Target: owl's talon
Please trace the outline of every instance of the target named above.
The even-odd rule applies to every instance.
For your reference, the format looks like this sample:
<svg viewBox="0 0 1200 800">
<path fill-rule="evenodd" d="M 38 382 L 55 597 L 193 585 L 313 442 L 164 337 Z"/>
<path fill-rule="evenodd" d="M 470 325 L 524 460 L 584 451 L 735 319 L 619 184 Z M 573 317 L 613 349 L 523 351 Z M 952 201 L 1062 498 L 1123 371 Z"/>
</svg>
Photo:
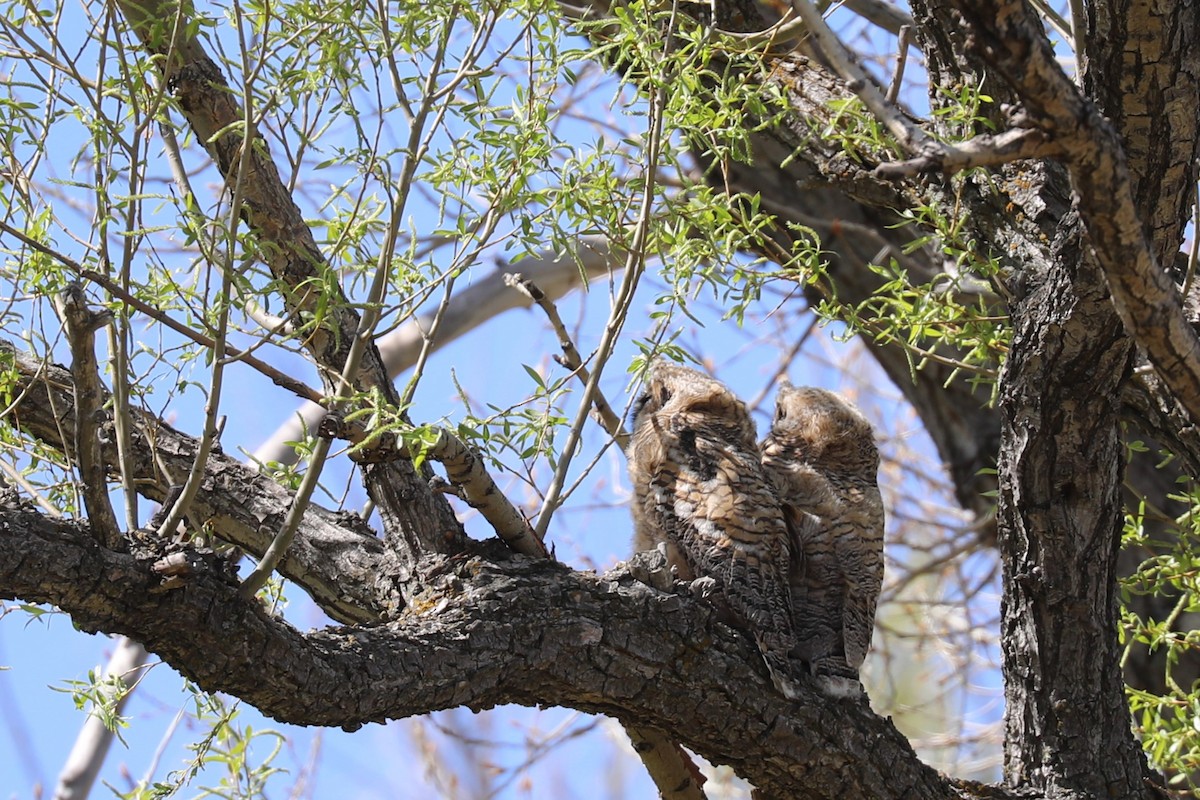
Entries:
<svg viewBox="0 0 1200 800">
<path fill-rule="evenodd" d="M 865 696 L 865 689 L 859 680 L 843 676 L 833 675 L 819 675 L 816 681 L 822 694 L 834 698 L 860 698 Z"/>
<path fill-rule="evenodd" d="M 693 580 L 689 585 L 689 591 L 695 599 L 703 600 L 707 600 L 718 593 L 718 583 L 713 577 L 705 576 Z"/>
</svg>

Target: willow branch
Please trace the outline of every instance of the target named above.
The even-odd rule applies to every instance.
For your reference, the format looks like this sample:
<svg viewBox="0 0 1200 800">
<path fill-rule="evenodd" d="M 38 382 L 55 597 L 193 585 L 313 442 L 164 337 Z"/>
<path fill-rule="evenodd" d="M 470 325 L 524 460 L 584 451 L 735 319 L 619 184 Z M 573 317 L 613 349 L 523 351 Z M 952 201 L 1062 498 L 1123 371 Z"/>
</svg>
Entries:
<svg viewBox="0 0 1200 800">
<path fill-rule="evenodd" d="M 58 304 L 72 357 L 71 370 L 75 410 L 73 433 L 75 454 L 86 511 L 100 542 L 110 549 L 123 549 L 123 538 L 107 493 L 107 474 L 102 458 L 98 417 L 105 392 L 100 380 L 95 352 L 95 332 L 111 322 L 112 316 L 107 310 L 96 312 L 89 308 L 82 287 L 77 283 L 71 283 L 59 294 Z"/>
<path fill-rule="evenodd" d="M 587 369 L 555 305 L 535 283 L 519 273 L 505 275 L 505 282 L 537 304 L 546 315 L 558 339 L 563 354 L 555 359 L 586 385 L 590 378 L 590 373 Z M 623 451 L 627 449 L 630 435 L 625 431 L 621 419 L 613 410 L 603 393 L 597 390 L 594 396 L 593 411 L 595 417 Z"/>
</svg>

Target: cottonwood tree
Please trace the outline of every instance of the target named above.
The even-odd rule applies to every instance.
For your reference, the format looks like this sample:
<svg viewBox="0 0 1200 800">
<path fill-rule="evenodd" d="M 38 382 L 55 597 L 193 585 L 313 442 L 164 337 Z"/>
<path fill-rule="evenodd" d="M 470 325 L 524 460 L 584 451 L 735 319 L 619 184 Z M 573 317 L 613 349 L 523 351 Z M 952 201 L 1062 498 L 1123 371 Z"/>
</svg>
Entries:
<svg viewBox="0 0 1200 800">
<path fill-rule="evenodd" d="M 1195 767 L 1192 722 L 1192 476 L 1199 472 L 1200 354 L 1190 299 L 1195 255 L 1180 255 L 1195 197 L 1200 13 L 1192 3 L 1077 2 L 1069 14 L 1020 2 L 911 2 L 911 9 L 855 0 L 836 34 L 808 0 L 778 8 L 730 0 L 706 4 L 231 4 L 215 14 L 149 0 L 39 9 L 9 4 L 1 21 L 12 96 L 3 106 L 6 281 L 6 485 L 0 532 L 0 598 L 57 606 L 81 629 L 124 635 L 207 691 L 226 693 L 283 722 L 347 728 L 449 708 L 559 705 L 619 720 L 665 796 L 702 796 L 689 751 L 733 770 L 767 797 L 1152 797 L 1167 791 L 1141 746 L 1180 784 Z M 893 552 L 927 551 L 893 583 L 991 552 L 1003 569 L 997 639 L 1004 681 L 1003 783 L 988 786 L 938 772 L 868 703 L 828 699 L 812 689 L 794 703 L 773 692 L 751 642 L 653 568 L 574 571 L 546 547 L 546 533 L 579 496 L 577 481 L 619 444 L 625 370 L 653 354 L 682 355 L 679 333 L 702 294 L 715 297 L 733 325 L 768 306 L 794 356 L 813 314 L 857 335 L 919 416 L 973 525 L 935 545 L 893 536 Z M 580 354 L 559 319 L 563 369 L 530 372 L 526 395 L 511 403 L 461 388 L 457 413 L 416 414 L 436 349 L 500 307 L 534 299 L 552 321 L 566 275 L 608 280 L 609 317 Z M 221 445 L 222 416 L 250 412 L 230 395 L 235 380 L 311 403 L 291 433 L 296 455 L 240 459 Z M 303 590 L 334 624 L 303 634 L 273 610 L 281 592 Z M 204 409 L 179 432 L 162 414 L 183 389 L 204 394 Z M 482 275 L 498 255 L 533 280 L 500 290 Z M 360 516 L 324 466 L 352 474 L 370 500 Z M 631 326 L 635 291 L 652 287 L 657 311 Z M 602 100 L 591 63 L 621 78 Z M 876 64 L 846 48 L 862 32 Z"/>
</svg>

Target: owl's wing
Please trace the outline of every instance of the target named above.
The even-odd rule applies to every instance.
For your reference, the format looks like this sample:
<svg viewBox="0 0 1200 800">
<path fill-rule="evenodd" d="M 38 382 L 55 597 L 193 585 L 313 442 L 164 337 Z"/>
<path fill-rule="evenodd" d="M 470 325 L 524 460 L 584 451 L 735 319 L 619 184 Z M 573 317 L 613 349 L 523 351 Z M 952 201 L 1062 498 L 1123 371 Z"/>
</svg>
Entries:
<svg viewBox="0 0 1200 800">
<path fill-rule="evenodd" d="M 717 582 L 723 601 L 737 621 L 752 632 L 776 684 L 788 697 L 797 697 L 789 655 L 795 644 L 790 609 L 788 574 L 790 557 L 782 514 L 764 475 L 757 456 L 698 434 L 686 438 L 681 461 L 662 473 L 662 490 L 670 489 L 670 507 L 660 506 L 658 519 L 697 577 L 711 577 Z"/>
<path fill-rule="evenodd" d="M 846 615 L 846 584 L 843 574 L 842 554 L 837 547 L 836 530 L 830 517 L 800 510 L 785 504 L 785 514 L 794 547 L 804 566 L 799 570 L 793 568 L 791 575 L 792 612 L 797 644 L 793 654 L 807 664 L 814 675 L 853 679 L 858 673 L 847 662 L 845 651 L 844 619 Z"/>
<path fill-rule="evenodd" d="M 843 610 L 843 628 L 845 655 L 848 665 L 857 671 L 865 659 L 873 633 L 875 615 L 883 577 L 884 561 L 883 557 L 884 521 L 882 502 L 877 488 L 871 486 L 861 489 L 857 488 L 848 493 L 836 529 L 835 540 L 846 588 L 846 599 Z"/>
</svg>

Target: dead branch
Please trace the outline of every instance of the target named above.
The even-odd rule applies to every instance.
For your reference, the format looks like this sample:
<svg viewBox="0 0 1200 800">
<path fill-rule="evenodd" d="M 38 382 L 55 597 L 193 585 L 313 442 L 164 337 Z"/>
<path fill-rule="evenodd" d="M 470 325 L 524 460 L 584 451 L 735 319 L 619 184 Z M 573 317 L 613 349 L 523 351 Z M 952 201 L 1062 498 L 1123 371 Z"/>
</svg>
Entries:
<svg viewBox="0 0 1200 800">
<path fill-rule="evenodd" d="M 75 459 L 77 463 L 85 508 L 100 542 L 110 549 L 124 549 L 124 541 L 107 493 L 107 473 L 100 453 L 101 443 L 97 417 L 101 407 L 101 399 L 106 393 L 101 383 L 94 349 L 95 332 L 111 322 L 112 314 L 106 310 L 96 312 L 89 308 L 81 284 L 71 283 L 58 295 L 58 309 L 62 319 L 72 357 L 71 370 L 75 410 L 73 434 Z"/>
</svg>

